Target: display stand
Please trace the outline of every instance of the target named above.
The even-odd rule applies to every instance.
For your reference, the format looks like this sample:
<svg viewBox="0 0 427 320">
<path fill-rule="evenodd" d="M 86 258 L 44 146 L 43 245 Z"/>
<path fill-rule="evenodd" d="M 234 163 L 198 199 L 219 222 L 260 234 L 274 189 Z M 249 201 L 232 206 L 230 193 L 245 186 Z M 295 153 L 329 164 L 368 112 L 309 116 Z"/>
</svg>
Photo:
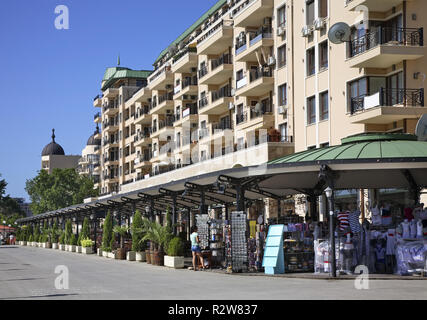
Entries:
<svg viewBox="0 0 427 320">
<path fill-rule="evenodd" d="M 283 239 L 284 225 L 274 225 L 270 226 L 266 242 L 263 261 L 263 266 L 265 269 L 265 274 L 269 274 L 271 275 L 284 273 L 284 258 Z"/>
<path fill-rule="evenodd" d="M 243 212 L 233 212 L 231 216 L 231 266 L 233 272 L 240 272 L 247 271 L 248 267 L 247 237 L 247 223 L 246 214 Z"/>
</svg>

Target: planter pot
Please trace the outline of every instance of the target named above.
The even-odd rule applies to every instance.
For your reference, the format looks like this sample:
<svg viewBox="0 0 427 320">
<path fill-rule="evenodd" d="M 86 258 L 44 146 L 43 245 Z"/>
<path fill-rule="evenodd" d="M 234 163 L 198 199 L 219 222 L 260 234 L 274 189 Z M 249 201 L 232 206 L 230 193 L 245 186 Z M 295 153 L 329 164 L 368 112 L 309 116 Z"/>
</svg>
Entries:
<svg viewBox="0 0 427 320">
<path fill-rule="evenodd" d="M 146 260 L 147 264 L 152 264 L 151 255 L 151 250 L 147 250 L 146 253 Z"/>
<path fill-rule="evenodd" d="M 27 242 L 26 241 L 22 241 L 22 246 L 27 246 Z"/>
<path fill-rule="evenodd" d="M 48 243 L 45 243 L 45 248 L 50 249 L 52 249 L 52 244 L 50 242 L 46 242 Z"/>
<path fill-rule="evenodd" d="M 115 259 L 120 260 L 126 260 L 126 253 L 125 249 L 117 249 L 115 255 Z"/>
<path fill-rule="evenodd" d="M 127 252 L 126 256 L 126 260 L 129 261 L 136 261 L 136 252 L 132 251 L 128 251 L 130 252 Z"/>
<path fill-rule="evenodd" d="M 76 252 L 78 253 L 82 253 L 82 246 L 76 246 Z"/>
<path fill-rule="evenodd" d="M 164 264 L 164 252 L 160 251 L 154 251 L 154 255 L 153 253 L 152 258 L 154 258 L 154 262 L 153 264 L 157 266 L 163 266 Z"/>
<path fill-rule="evenodd" d="M 57 243 L 53 243 L 52 245 L 52 249 L 53 249 L 57 250 L 59 247 Z"/>
<path fill-rule="evenodd" d="M 73 245 L 68 246 L 70 247 L 69 250 L 70 248 L 70 252 L 76 252 L 76 247 L 77 246 Z"/>
<path fill-rule="evenodd" d="M 81 252 L 84 254 L 93 254 L 93 248 L 91 247 L 81 247 L 82 252 L 81 250 Z"/>
<path fill-rule="evenodd" d="M 139 262 L 145 262 L 146 260 L 146 252 L 136 252 L 135 255 L 135 260 Z"/>
<path fill-rule="evenodd" d="M 102 255 L 103 257 L 107 257 L 108 259 L 108 255 L 110 253 L 106 251 L 102 251 Z"/>
<path fill-rule="evenodd" d="M 108 252 L 107 257 L 111 259 L 115 259 L 115 254 L 112 252 Z"/>
<path fill-rule="evenodd" d="M 103 252 L 102 249 L 98 248 L 97 249 L 97 255 L 101 257 L 103 256 Z"/>
<path fill-rule="evenodd" d="M 67 247 L 63 244 L 59 244 L 59 248 L 61 251 L 65 251 L 65 247 Z"/>
<path fill-rule="evenodd" d="M 184 258 L 183 256 L 179 257 L 171 256 L 164 256 L 164 266 L 177 269 L 183 269 L 184 267 Z"/>
</svg>

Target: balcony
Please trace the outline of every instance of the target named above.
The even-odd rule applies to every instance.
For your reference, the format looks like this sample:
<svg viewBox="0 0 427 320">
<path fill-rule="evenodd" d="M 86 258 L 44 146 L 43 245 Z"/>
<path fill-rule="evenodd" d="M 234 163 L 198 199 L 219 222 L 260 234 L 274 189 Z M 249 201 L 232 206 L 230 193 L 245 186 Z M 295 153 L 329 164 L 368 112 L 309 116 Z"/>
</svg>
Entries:
<svg viewBox="0 0 427 320">
<path fill-rule="evenodd" d="M 99 112 L 95 114 L 94 117 L 94 122 L 96 123 L 100 123 L 102 122 L 101 113 Z"/>
<path fill-rule="evenodd" d="M 119 94 L 119 88 L 108 88 L 105 92 L 104 90 L 104 94 L 103 94 L 105 98 L 112 99 L 116 98 Z"/>
<path fill-rule="evenodd" d="M 236 96 L 243 96 L 258 97 L 268 93 L 273 90 L 274 84 L 274 79 L 272 73 L 272 69 L 269 67 L 264 67 L 260 68 L 254 69 L 247 71 L 247 75 L 243 78 L 237 81 L 236 86 L 237 90 L 236 91 Z M 249 77 L 249 83 L 247 82 Z"/>
<path fill-rule="evenodd" d="M 220 115 L 225 113 L 229 110 L 229 106 L 234 100 L 231 94 L 231 88 L 228 86 L 226 86 L 217 91 L 211 92 L 211 97 L 210 102 L 206 97 L 199 106 L 199 115 Z"/>
<path fill-rule="evenodd" d="M 203 85 L 220 85 L 228 81 L 233 75 L 233 64 L 232 60 L 231 55 L 227 54 L 223 54 L 218 58 L 210 61 L 210 72 L 205 68 L 202 73 L 199 73 L 199 83 Z"/>
<path fill-rule="evenodd" d="M 151 108 L 150 114 L 165 114 L 167 109 L 168 110 L 172 109 L 174 108 L 173 93 L 174 92 L 170 92 L 162 95 L 158 97 L 158 104 L 154 102 L 151 106 L 152 110 Z"/>
<path fill-rule="evenodd" d="M 93 102 L 94 107 L 101 107 L 102 105 L 102 96 L 98 95 L 94 98 L 94 104 Z"/>
<path fill-rule="evenodd" d="M 119 142 L 118 139 L 104 139 L 103 142 L 103 147 L 108 148 L 114 148 L 119 146 Z"/>
<path fill-rule="evenodd" d="M 235 27 L 250 27 L 262 25 L 264 21 L 264 18 L 273 16 L 274 0 L 250 0 L 245 2 L 233 10 L 234 24 Z"/>
<path fill-rule="evenodd" d="M 174 95 L 173 98 L 175 100 L 179 99 L 184 96 L 191 95 L 197 95 L 198 93 L 198 82 L 196 77 L 189 77 L 183 79 L 181 86 Z"/>
<path fill-rule="evenodd" d="M 191 47 L 187 47 L 176 55 L 173 59 L 172 66 L 172 72 L 175 73 L 188 73 L 193 68 L 197 68 L 198 61 L 197 50 L 196 48 Z"/>
<path fill-rule="evenodd" d="M 351 98 L 350 102 L 351 120 L 352 123 L 365 124 L 386 124 L 405 119 L 417 119 L 422 115 L 427 113 L 427 108 L 424 107 L 424 89 L 385 89 L 381 88 L 379 92 L 369 96 L 365 95 L 359 97 Z"/>
<path fill-rule="evenodd" d="M 187 104 L 186 108 L 182 110 L 182 115 L 180 114 L 176 114 L 175 116 L 174 127 L 177 127 L 184 126 L 185 123 L 190 122 L 189 127 L 191 123 L 197 123 L 198 121 L 198 112 L 197 103 L 195 103 L 191 105 Z"/>
<path fill-rule="evenodd" d="M 119 161 L 118 157 L 105 157 L 104 160 L 104 166 L 108 166 L 117 165 L 119 164 Z"/>
<path fill-rule="evenodd" d="M 166 116 L 166 118 L 165 119 L 159 120 L 158 127 L 158 128 L 153 127 L 152 129 L 151 138 L 153 139 L 159 137 L 159 136 L 164 134 L 169 135 L 174 133 L 174 116 Z"/>
<path fill-rule="evenodd" d="M 145 103 L 150 99 L 152 95 L 152 91 L 148 88 L 146 87 L 142 87 L 131 96 L 126 102 L 126 108 L 133 105 L 138 102 Z"/>
<path fill-rule="evenodd" d="M 151 162 L 150 161 L 152 157 L 152 152 L 150 151 L 148 151 L 141 155 L 137 155 L 136 159 L 134 161 L 134 167 L 135 169 L 139 169 L 145 167 L 151 166 Z"/>
<path fill-rule="evenodd" d="M 228 50 L 229 47 L 232 46 L 233 28 L 233 22 L 228 20 L 220 20 L 216 23 L 210 28 L 202 33 L 197 42 L 197 51 L 199 55 L 218 55 Z"/>
<path fill-rule="evenodd" d="M 134 121 L 135 125 L 147 125 L 151 123 L 152 121 L 152 117 L 150 113 L 151 109 L 150 110 L 150 106 L 147 105 L 139 108 L 138 108 L 134 116 Z"/>
<path fill-rule="evenodd" d="M 134 138 L 134 147 L 142 147 L 147 146 L 151 143 L 152 139 L 151 138 L 151 134 L 152 132 L 150 128 L 147 128 L 143 131 L 138 131 Z"/>
<path fill-rule="evenodd" d="M 348 10 L 353 11 L 359 6 L 363 5 L 367 7 L 372 12 L 386 12 L 392 10 L 392 8 L 397 6 L 403 3 L 403 0 L 346 0 L 346 5 Z"/>
<path fill-rule="evenodd" d="M 236 45 L 236 61 L 242 62 L 246 62 L 253 61 L 253 62 L 258 61 L 258 57 L 262 54 L 260 52 L 262 48 L 269 48 L 274 46 L 274 42 L 272 30 L 273 29 L 262 27 L 257 30 L 253 32 L 249 32 L 246 34 L 247 40 L 242 42 L 245 44 L 238 48 Z M 270 52 L 267 49 L 266 52 Z"/>
<path fill-rule="evenodd" d="M 150 90 L 163 90 L 169 85 L 173 85 L 174 81 L 174 77 L 170 66 L 164 66 L 153 72 L 153 75 L 149 77 L 149 84 L 148 86 Z"/>
<path fill-rule="evenodd" d="M 112 116 L 117 114 L 119 111 L 118 104 L 112 101 L 111 101 L 103 107 L 103 113 L 108 116 Z"/>
<path fill-rule="evenodd" d="M 247 112 L 242 112 L 244 113 L 238 114 L 236 116 L 236 124 L 237 126 L 242 124 L 248 121 L 248 116 Z"/>
<path fill-rule="evenodd" d="M 105 121 L 103 124 L 103 132 L 110 133 L 112 133 L 119 130 L 119 125 L 118 121 Z"/>
<path fill-rule="evenodd" d="M 349 66 L 355 68 L 387 68 L 394 64 L 398 64 L 404 60 L 415 60 L 424 56 L 423 37 L 423 28 L 416 29 L 406 28 L 391 28 L 379 27 L 377 30 L 370 32 L 363 36 L 353 40 L 349 43 L 348 60 Z"/>
</svg>

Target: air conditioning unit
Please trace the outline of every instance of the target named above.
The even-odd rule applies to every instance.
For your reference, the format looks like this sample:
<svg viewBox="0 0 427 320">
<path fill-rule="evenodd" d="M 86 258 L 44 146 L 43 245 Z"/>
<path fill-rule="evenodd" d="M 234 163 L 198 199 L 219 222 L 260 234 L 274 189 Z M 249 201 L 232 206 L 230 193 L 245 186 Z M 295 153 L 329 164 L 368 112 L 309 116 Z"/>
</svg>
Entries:
<svg viewBox="0 0 427 320">
<path fill-rule="evenodd" d="M 278 113 L 281 114 L 286 114 L 287 112 L 287 108 L 288 110 L 287 106 L 279 106 L 278 109 Z"/>
<path fill-rule="evenodd" d="M 326 23 L 326 22 L 323 18 L 319 18 L 314 21 L 314 28 L 317 30 L 319 30 L 325 27 Z"/>
<path fill-rule="evenodd" d="M 312 33 L 312 27 L 308 25 L 307 25 L 303 27 L 302 31 L 302 35 L 303 37 L 307 37 L 311 35 Z"/>
<path fill-rule="evenodd" d="M 278 27 L 277 31 L 277 35 L 280 36 L 286 35 L 285 34 L 286 30 L 285 27 Z"/>
<path fill-rule="evenodd" d="M 166 88 L 167 90 L 172 89 L 172 85 L 168 84 L 170 85 L 166 85 Z"/>
<path fill-rule="evenodd" d="M 271 66 L 275 65 L 276 64 L 276 60 L 274 56 L 270 56 L 268 59 L 268 65 Z"/>
<path fill-rule="evenodd" d="M 231 101 L 229 104 L 229 110 L 233 110 L 235 107 L 235 106 Z"/>
<path fill-rule="evenodd" d="M 236 91 L 233 87 L 233 89 L 231 89 L 231 96 L 234 97 L 236 93 Z"/>
<path fill-rule="evenodd" d="M 229 19 L 233 19 L 234 16 L 232 10 L 229 15 Z"/>
</svg>

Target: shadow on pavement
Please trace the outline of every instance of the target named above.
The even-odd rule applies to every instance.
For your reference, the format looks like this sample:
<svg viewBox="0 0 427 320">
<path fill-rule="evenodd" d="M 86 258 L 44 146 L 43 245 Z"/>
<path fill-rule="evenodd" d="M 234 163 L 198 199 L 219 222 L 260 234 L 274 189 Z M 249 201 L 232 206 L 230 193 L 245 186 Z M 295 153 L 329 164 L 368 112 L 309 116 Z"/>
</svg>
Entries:
<svg viewBox="0 0 427 320">
<path fill-rule="evenodd" d="M 45 298 L 61 297 L 70 296 L 76 296 L 79 294 L 53 294 L 49 295 L 34 296 L 20 297 L 14 297 L 0 298 L 0 300 L 4 300 L 21 299 L 28 299 Z"/>
</svg>

